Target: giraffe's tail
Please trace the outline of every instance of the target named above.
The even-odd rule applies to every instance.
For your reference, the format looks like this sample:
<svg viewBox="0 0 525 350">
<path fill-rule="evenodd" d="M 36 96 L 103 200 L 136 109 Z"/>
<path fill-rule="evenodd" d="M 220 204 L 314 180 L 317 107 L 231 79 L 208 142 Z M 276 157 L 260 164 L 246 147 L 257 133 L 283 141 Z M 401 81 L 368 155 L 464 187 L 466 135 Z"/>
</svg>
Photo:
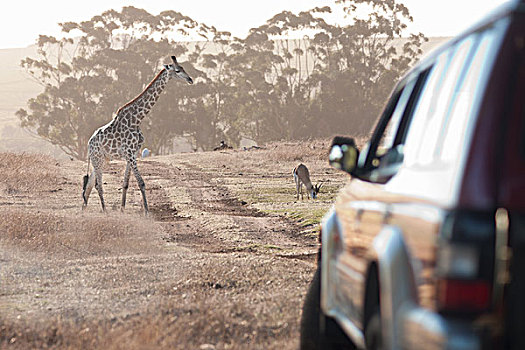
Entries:
<svg viewBox="0 0 525 350">
<path fill-rule="evenodd" d="M 87 174 L 83 176 L 83 190 L 82 195 L 85 203 L 87 204 L 87 199 L 86 201 L 85 193 L 87 185 L 89 178 L 89 172 L 90 158 L 88 154 L 88 159 Z"/>
</svg>

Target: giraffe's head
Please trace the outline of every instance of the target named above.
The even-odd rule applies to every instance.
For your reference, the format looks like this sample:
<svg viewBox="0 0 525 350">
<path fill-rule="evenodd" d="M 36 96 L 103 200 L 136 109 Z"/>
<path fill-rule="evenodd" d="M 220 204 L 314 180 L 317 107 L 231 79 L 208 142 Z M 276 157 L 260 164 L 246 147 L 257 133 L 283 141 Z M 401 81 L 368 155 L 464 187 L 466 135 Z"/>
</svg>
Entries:
<svg viewBox="0 0 525 350">
<path fill-rule="evenodd" d="M 175 56 L 171 56 L 173 63 L 174 64 L 164 65 L 170 79 L 174 78 L 183 80 L 190 84 L 193 84 L 193 81 L 191 77 L 184 71 L 183 67 L 179 65 L 177 61 Z"/>
</svg>

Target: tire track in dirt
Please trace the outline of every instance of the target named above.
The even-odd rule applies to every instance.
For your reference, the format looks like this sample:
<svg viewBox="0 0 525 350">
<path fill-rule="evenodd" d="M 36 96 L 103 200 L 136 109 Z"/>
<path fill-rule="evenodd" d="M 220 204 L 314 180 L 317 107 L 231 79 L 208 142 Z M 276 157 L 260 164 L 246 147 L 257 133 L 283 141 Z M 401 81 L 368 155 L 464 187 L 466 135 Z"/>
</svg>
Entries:
<svg viewBox="0 0 525 350">
<path fill-rule="evenodd" d="M 249 207 L 246 203 L 239 200 L 226 186 L 218 184 L 211 175 L 186 162 L 164 159 L 160 161 L 151 160 L 142 162 L 142 168 L 148 179 L 149 187 L 148 193 L 151 212 L 156 220 L 162 223 L 166 232 L 165 242 L 181 244 L 206 252 L 235 252 L 242 251 L 271 253 L 278 256 L 305 258 L 315 255 L 312 240 L 299 236 L 300 228 L 293 221 L 277 216 L 270 216 L 258 210 Z"/>
<path fill-rule="evenodd" d="M 85 172 L 85 163 L 67 161 L 60 164 L 59 176 L 50 193 L 33 192 L 0 196 L 2 202 L 16 202 L 15 214 L 46 234 L 39 246 L 29 238 L 0 246 L 0 348 L 14 344 L 16 348 L 120 348 L 139 349 L 145 346 L 161 349 L 198 349 L 205 345 L 218 349 L 297 349 L 299 336 L 299 319 L 302 301 L 314 267 L 313 258 L 309 254 L 316 251 L 313 237 L 305 238 L 292 221 L 256 210 L 239 200 L 225 178 L 235 180 L 236 171 L 199 168 L 200 164 L 209 166 L 209 160 L 216 154 L 200 153 L 190 157 L 182 155 L 164 156 L 142 160 L 139 167 L 146 183 L 151 217 L 142 217 L 140 193 L 133 179 L 128 194 L 128 204 L 123 214 L 120 209 L 123 162 L 112 162 L 104 176 L 108 213 L 101 213 L 96 191 L 87 209 L 81 212 L 81 177 Z M 8 214 L 14 205 L 3 205 L 4 214 Z"/>
</svg>

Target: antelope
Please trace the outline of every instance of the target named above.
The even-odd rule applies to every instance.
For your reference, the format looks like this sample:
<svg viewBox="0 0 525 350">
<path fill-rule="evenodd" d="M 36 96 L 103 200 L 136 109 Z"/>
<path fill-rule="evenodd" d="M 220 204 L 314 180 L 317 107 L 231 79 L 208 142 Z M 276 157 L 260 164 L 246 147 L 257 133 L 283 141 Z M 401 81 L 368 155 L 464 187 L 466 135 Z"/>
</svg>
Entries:
<svg viewBox="0 0 525 350">
<path fill-rule="evenodd" d="M 317 185 L 312 185 L 309 174 L 309 169 L 302 163 L 293 169 L 293 174 L 296 185 L 297 197 L 295 198 L 299 199 L 299 193 L 301 193 L 301 199 L 304 199 L 302 189 L 303 183 L 306 187 L 308 199 L 311 197 L 316 200 L 317 194 L 321 188 L 321 184 Z"/>
</svg>

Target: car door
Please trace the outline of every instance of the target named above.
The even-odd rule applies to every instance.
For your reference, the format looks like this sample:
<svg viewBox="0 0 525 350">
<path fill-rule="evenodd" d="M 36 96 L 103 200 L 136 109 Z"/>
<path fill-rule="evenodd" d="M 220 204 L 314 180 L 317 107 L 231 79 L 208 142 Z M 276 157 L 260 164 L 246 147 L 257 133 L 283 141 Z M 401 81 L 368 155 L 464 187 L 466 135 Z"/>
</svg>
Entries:
<svg viewBox="0 0 525 350">
<path fill-rule="evenodd" d="M 384 183 L 394 174 L 402 159 L 402 149 L 405 131 L 409 124 L 411 107 L 426 76 L 426 71 L 406 78 L 395 90 L 382 116 L 378 122 L 366 151 L 361 153 L 360 162 L 364 164 L 363 168 L 368 167 L 369 171 L 358 178 L 353 178 L 341 193 L 336 202 L 335 209 L 342 226 L 344 248 L 337 258 L 335 276 L 340 287 L 337 291 L 335 297 L 341 311 L 358 326 L 362 329 L 365 277 L 371 246 L 374 238 L 380 230 L 387 215 L 387 201 L 384 201 Z"/>
</svg>

